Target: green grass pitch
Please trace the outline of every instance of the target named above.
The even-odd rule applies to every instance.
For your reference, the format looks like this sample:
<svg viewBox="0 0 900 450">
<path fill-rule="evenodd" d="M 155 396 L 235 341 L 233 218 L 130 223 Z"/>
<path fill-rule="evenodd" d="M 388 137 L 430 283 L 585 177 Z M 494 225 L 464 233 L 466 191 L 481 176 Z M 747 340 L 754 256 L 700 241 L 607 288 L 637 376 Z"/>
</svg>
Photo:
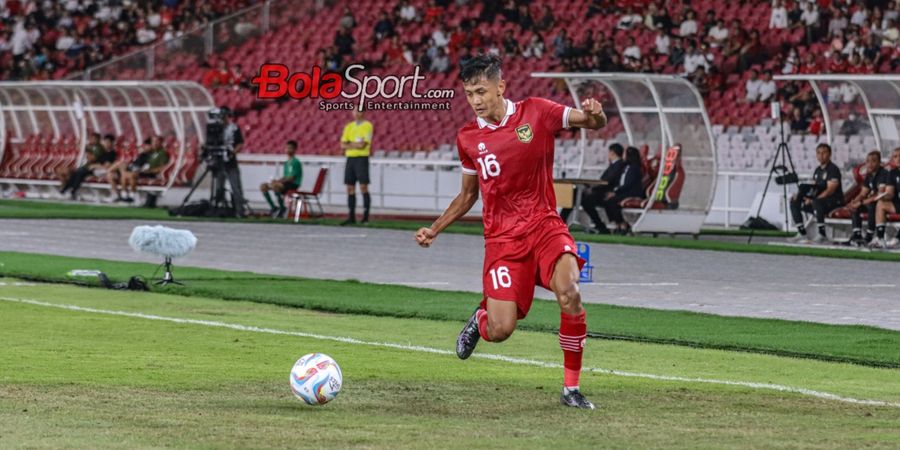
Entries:
<svg viewBox="0 0 900 450">
<path fill-rule="evenodd" d="M 900 370 L 748 353 L 595 339 L 588 343 L 582 388 L 602 408 L 597 411 L 575 411 L 557 405 L 561 355 L 554 334 L 522 331 L 503 344 L 481 344 L 472 360 L 460 361 L 450 352 L 461 322 L 327 313 L 275 305 L 150 293 L 117 292 L 63 285 L 23 284 L 8 278 L 0 282 L 0 448 L 286 447 L 291 448 L 835 448 L 898 448 L 900 439 Z M 312 408 L 293 398 L 288 383 L 289 368 L 300 355 L 315 351 L 330 354 L 342 366 L 345 388 L 333 403 Z M 882 404 L 858 404 L 859 399 Z"/>
</svg>

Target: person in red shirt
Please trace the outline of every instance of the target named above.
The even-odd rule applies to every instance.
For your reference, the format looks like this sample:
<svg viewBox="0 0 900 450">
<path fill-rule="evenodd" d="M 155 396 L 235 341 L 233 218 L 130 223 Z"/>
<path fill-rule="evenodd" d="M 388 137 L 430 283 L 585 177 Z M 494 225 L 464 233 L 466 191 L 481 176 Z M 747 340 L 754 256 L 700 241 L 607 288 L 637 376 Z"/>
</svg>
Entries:
<svg viewBox="0 0 900 450">
<path fill-rule="evenodd" d="M 849 66 L 847 62 L 844 58 L 842 54 L 835 52 L 832 57 L 831 61 L 828 67 L 830 73 L 847 73 Z"/>
<path fill-rule="evenodd" d="M 559 131 L 572 127 L 598 129 L 606 125 L 607 119 L 599 102 L 591 98 L 584 100 L 580 110 L 535 97 L 516 102 L 504 98 L 506 83 L 501 76 L 501 59 L 493 55 L 478 55 L 461 66 L 460 75 L 468 102 L 477 117 L 458 131 L 457 145 L 463 171 L 461 191 L 437 220 L 429 227 L 419 229 L 414 237 L 420 246 L 429 248 L 443 230 L 471 209 L 481 192 L 485 242 L 482 301 L 458 336 L 456 349 L 459 359 L 469 358 L 480 338 L 490 342 L 502 342 L 512 334 L 518 321 L 526 316 L 531 306 L 535 285 L 554 291 L 561 310 L 559 340 L 564 356 L 564 384 L 560 398 L 562 405 L 593 410 L 595 406 L 582 395 L 578 386 L 586 331 L 585 311 L 582 305 L 578 282 L 583 261 L 578 257 L 574 240 L 557 212 L 553 183 L 554 139 Z"/>
<path fill-rule="evenodd" d="M 210 68 L 204 75 L 201 82 L 205 87 L 213 87 L 228 86 L 234 83 L 233 75 L 227 66 L 227 61 L 220 59 L 217 68 Z"/>
<path fill-rule="evenodd" d="M 816 74 L 820 72 L 820 69 L 818 64 L 814 53 L 811 52 L 806 55 L 804 63 L 800 66 L 799 73 L 802 74 Z"/>
</svg>

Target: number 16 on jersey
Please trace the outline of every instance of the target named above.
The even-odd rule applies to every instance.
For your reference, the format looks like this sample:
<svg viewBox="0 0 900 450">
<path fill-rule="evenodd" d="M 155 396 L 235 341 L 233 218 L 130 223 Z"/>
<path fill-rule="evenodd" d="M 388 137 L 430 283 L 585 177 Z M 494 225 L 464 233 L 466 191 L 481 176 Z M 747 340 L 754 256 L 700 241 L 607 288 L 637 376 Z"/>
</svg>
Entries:
<svg viewBox="0 0 900 450">
<path fill-rule="evenodd" d="M 477 158 L 477 162 L 481 168 L 481 172 L 484 179 L 487 180 L 491 177 L 495 177 L 499 175 L 501 170 L 499 162 L 496 160 L 496 156 L 493 154 L 487 154 L 486 156 Z"/>
</svg>

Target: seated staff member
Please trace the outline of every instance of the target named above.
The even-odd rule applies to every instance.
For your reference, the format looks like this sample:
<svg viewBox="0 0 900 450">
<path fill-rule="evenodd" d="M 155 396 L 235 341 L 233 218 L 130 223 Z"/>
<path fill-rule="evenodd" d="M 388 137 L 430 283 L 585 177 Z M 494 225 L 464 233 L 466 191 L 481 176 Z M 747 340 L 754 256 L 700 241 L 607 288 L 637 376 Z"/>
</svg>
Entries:
<svg viewBox="0 0 900 450">
<path fill-rule="evenodd" d="M 594 227 L 588 232 L 603 234 L 609 234 L 610 232 L 600 217 L 596 208 L 600 206 L 603 202 L 609 189 L 617 183 L 621 174 L 624 169 L 625 163 L 622 158 L 624 154 L 624 148 L 619 143 L 614 143 L 609 146 L 608 155 L 609 165 L 601 175 L 600 180 L 607 182 L 607 185 L 598 185 L 585 188 L 582 194 L 581 205 L 592 221 Z M 560 213 L 563 221 L 567 221 L 572 208 L 564 208 Z"/>
<path fill-rule="evenodd" d="M 133 160 L 126 165 L 122 162 L 114 164 L 107 175 L 107 179 L 116 197 L 116 201 L 121 201 L 132 203 L 137 190 L 137 178 L 148 179 L 154 179 L 164 170 L 169 161 L 169 156 L 162 144 L 160 136 L 154 136 L 145 140 L 142 146 L 141 151 Z M 125 198 L 121 196 L 120 186 L 125 192 Z"/>
<path fill-rule="evenodd" d="M 71 190 L 71 197 L 73 200 L 77 199 L 77 191 L 83 183 L 89 176 L 94 175 L 100 177 L 105 176 L 110 168 L 116 161 L 117 157 L 117 153 L 115 149 L 115 136 L 108 134 L 102 138 L 100 154 L 94 158 L 93 162 L 89 162 L 80 167 L 72 173 L 66 185 L 60 192 L 63 193 L 67 190 Z"/>
<path fill-rule="evenodd" d="M 630 226 L 625 220 L 622 214 L 622 208 L 619 204 L 625 199 L 635 197 L 644 199 L 643 176 L 640 153 L 636 147 L 628 147 L 625 153 L 625 165 L 617 183 L 611 190 L 607 192 L 604 200 L 602 204 L 610 221 L 615 222 L 616 226 L 615 233 L 624 235 L 630 233 Z"/>
<path fill-rule="evenodd" d="M 885 241 L 885 233 L 888 214 L 895 214 L 900 212 L 900 148 L 896 148 L 892 153 L 891 164 L 894 167 L 888 174 L 885 181 L 885 194 L 878 202 L 876 208 L 876 231 L 877 239 L 872 241 L 870 246 L 874 248 L 896 248 L 900 247 L 900 229 L 895 237 L 888 241 Z"/>
<path fill-rule="evenodd" d="M 872 241 L 875 230 L 876 206 L 878 201 L 879 187 L 886 183 L 887 172 L 881 165 L 881 152 L 873 151 L 867 155 L 866 162 L 867 173 L 858 195 L 849 203 L 848 207 L 852 213 L 852 221 L 853 231 L 849 242 L 853 245 L 865 245 Z M 867 226 L 864 239 L 861 231 L 862 223 L 862 211 L 867 211 Z"/>
<path fill-rule="evenodd" d="M 800 184 L 800 191 L 791 198 L 790 205 L 792 219 L 798 230 L 798 235 L 791 239 L 794 242 L 802 242 L 806 240 L 806 230 L 803 220 L 802 211 L 815 213 L 818 231 L 812 242 L 822 243 L 827 241 L 825 229 L 825 215 L 843 204 L 843 194 L 841 182 L 841 173 L 838 167 L 831 161 L 832 149 L 828 144 L 822 143 L 817 146 L 816 155 L 819 165 L 815 170 L 813 176 L 814 184 Z"/>
<path fill-rule="evenodd" d="M 302 165 L 296 156 L 297 142 L 293 140 L 288 140 L 285 146 L 285 151 L 287 155 L 287 160 L 283 166 L 282 178 L 274 180 L 269 183 L 264 183 L 259 187 L 270 207 L 270 214 L 273 218 L 284 217 L 286 213 L 283 197 L 286 192 L 298 189 L 302 182 L 303 171 L 302 170 Z M 275 192 L 276 197 L 278 204 L 277 208 L 271 197 L 270 191 Z"/>
</svg>

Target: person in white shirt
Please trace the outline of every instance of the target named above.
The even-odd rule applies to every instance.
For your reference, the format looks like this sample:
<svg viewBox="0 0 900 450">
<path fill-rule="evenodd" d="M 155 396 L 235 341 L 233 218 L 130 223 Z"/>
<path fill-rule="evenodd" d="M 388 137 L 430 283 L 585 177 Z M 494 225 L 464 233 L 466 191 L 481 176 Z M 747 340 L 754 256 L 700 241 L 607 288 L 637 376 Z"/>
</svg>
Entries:
<svg viewBox="0 0 900 450">
<path fill-rule="evenodd" d="M 828 35 L 834 35 L 838 32 L 843 32 L 848 26 L 848 21 L 846 16 L 837 8 L 833 8 L 833 14 L 828 26 Z"/>
<path fill-rule="evenodd" d="M 432 34 L 432 38 L 435 44 L 439 47 L 446 47 L 449 43 L 449 34 L 445 30 L 445 26 L 443 25 L 435 30 Z"/>
<path fill-rule="evenodd" d="M 640 14 L 636 14 L 631 6 L 628 6 L 625 14 L 621 16 L 617 24 L 617 29 L 629 30 L 639 25 L 643 22 L 643 18 Z"/>
<path fill-rule="evenodd" d="M 858 7 L 851 17 L 850 23 L 858 26 L 862 26 L 865 21 L 868 17 L 868 10 L 861 6 L 862 7 Z"/>
<path fill-rule="evenodd" d="M 415 21 L 417 15 L 416 7 L 403 0 L 400 5 L 400 18 L 407 22 Z"/>
<path fill-rule="evenodd" d="M 684 61 L 684 71 L 683 75 L 688 76 L 692 75 L 700 66 L 709 71 L 709 62 L 706 55 L 705 55 L 698 49 L 693 41 L 690 42 Z"/>
<path fill-rule="evenodd" d="M 627 45 L 622 54 L 624 58 L 625 57 L 629 57 L 637 60 L 641 60 L 641 51 L 640 47 L 636 45 L 634 37 L 629 36 L 627 41 Z"/>
<path fill-rule="evenodd" d="M 142 45 L 150 43 L 156 40 L 157 36 L 154 30 L 150 28 L 141 28 L 137 30 L 136 36 L 138 43 Z"/>
<path fill-rule="evenodd" d="M 763 81 L 759 79 L 757 70 L 750 70 L 750 78 L 747 80 L 745 85 L 746 89 L 746 96 L 745 98 L 747 102 L 756 102 L 760 100 L 760 92 Z"/>
<path fill-rule="evenodd" d="M 533 57 L 536 58 L 541 58 L 544 52 L 545 48 L 544 42 L 538 34 L 534 34 L 523 52 L 523 58 L 529 58 Z"/>
<path fill-rule="evenodd" d="M 655 40 L 655 45 L 656 53 L 662 55 L 668 55 L 671 43 L 671 41 L 667 33 L 661 28 L 657 28 L 657 34 Z"/>
<path fill-rule="evenodd" d="M 693 10 L 688 10 L 686 14 L 686 18 L 681 24 L 679 30 L 679 35 L 683 37 L 693 36 L 693 35 L 697 34 L 698 26 L 697 22 L 695 19 L 695 14 Z"/>
<path fill-rule="evenodd" d="M 68 50 L 71 46 L 75 44 L 75 40 L 72 36 L 70 31 L 67 29 L 63 31 L 63 33 L 57 40 L 55 46 L 57 50 L 63 51 Z"/>
<path fill-rule="evenodd" d="M 715 48 L 719 47 L 724 46 L 729 36 L 729 30 L 725 25 L 724 20 L 719 19 L 713 27 L 709 29 L 708 36 L 710 39 L 710 45 Z"/>
<path fill-rule="evenodd" d="M 774 0 L 771 13 L 769 25 L 769 29 L 784 29 L 788 27 L 788 22 L 787 11 L 783 4 L 782 0 Z"/>
<path fill-rule="evenodd" d="M 818 23 L 819 19 L 819 13 L 816 6 L 815 2 L 806 2 L 804 10 L 801 15 L 801 20 L 805 26 L 810 27 L 814 26 Z"/>
<path fill-rule="evenodd" d="M 768 102 L 774 100 L 777 92 L 777 88 L 776 84 L 773 79 L 773 75 L 771 71 L 767 70 L 764 74 L 764 78 L 759 87 L 759 102 Z"/>
</svg>

